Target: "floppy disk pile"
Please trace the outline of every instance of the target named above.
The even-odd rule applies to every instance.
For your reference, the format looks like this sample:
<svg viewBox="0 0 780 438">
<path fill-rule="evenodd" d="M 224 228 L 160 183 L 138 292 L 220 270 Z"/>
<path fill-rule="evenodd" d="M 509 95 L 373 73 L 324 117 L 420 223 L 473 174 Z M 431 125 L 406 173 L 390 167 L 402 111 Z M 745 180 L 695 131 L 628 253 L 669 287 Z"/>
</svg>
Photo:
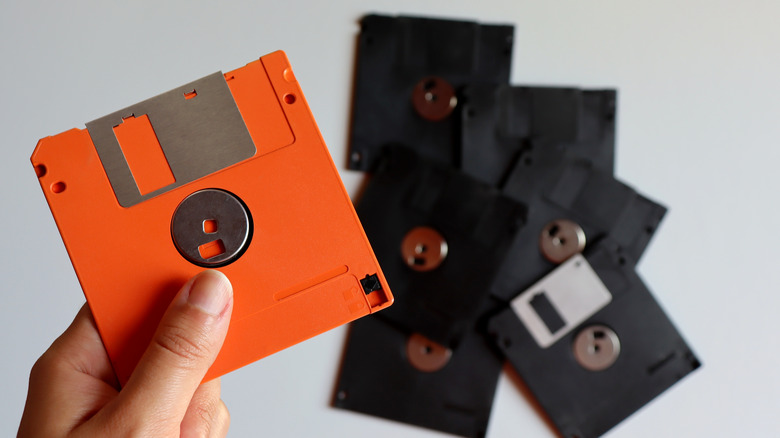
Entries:
<svg viewBox="0 0 780 438">
<path fill-rule="evenodd" d="M 361 20 L 354 94 L 349 167 L 371 174 L 355 207 L 396 298 L 394 307 L 351 325 L 334 400 L 334 406 L 468 437 L 486 436 L 496 384 L 504 362 L 508 361 L 562 436 L 586 438 L 601 435 L 701 365 L 635 271 L 635 266 L 667 210 L 613 177 L 616 91 L 508 85 L 514 27 L 422 18 L 369 15 Z"/>
</svg>

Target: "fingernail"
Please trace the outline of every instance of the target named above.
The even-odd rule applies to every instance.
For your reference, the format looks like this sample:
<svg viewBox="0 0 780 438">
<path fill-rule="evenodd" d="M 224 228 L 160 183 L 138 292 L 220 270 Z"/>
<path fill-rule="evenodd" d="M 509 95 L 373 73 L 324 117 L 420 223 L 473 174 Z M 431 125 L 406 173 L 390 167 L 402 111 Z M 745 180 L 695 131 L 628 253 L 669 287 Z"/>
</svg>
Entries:
<svg viewBox="0 0 780 438">
<path fill-rule="evenodd" d="M 216 316 L 222 313 L 228 304 L 232 296 L 232 287 L 227 277 L 219 271 L 211 270 L 207 270 L 197 275 L 192 285 L 187 299 L 188 303 L 196 307 L 209 314 Z"/>
</svg>

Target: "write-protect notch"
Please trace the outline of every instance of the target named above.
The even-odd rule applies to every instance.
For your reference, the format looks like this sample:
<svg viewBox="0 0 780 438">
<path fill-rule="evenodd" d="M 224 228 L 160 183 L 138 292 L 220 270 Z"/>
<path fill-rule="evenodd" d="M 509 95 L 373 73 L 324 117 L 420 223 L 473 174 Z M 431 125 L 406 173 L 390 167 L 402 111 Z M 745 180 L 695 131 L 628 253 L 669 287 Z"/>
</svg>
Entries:
<svg viewBox="0 0 780 438">
<path fill-rule="evenodd" d="M 255 155 L 256 148 L 221 71 L 195 81 L 85 124 L 119 203 L 122 207 L 130 207 L 138 203 L 242 161 Z M 135 116 L 147 117 L 153 133 L 149 138 L 157 141 L 162 151 L 162 156 L 157 152 L 147 157 L 144 150 L 155 151 L 156 145 L 149 146 L 148 142 L 123 141 L 120 127 Z M 136 164 L 146 160 L 154 164 L 145 164 L 141 168 Z M 169 170 L 173 178 L 164 174 Z"/>
</svg>

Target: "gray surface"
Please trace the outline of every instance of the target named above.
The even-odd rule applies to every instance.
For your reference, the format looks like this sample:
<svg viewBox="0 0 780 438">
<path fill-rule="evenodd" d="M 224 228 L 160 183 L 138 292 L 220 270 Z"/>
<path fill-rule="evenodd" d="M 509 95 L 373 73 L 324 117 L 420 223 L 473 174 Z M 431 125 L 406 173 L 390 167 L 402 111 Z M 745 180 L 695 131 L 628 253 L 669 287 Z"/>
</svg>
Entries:
<svg viewBox="0 0 780 438">
<path fill-rule="evenodd" d="M 38 139 L 73 127 L 220 69 L 228 71 L 276 49 L 285 49 L 350 192 L 355 194 L 363 175 L 344 171 L 356 20 L 364 11 L 423 13 L 517 24 L 512 78 L 514 83 L 619 88 L 617 176 L 671 208 L 640 265 L 641 274 L 704 363 L 703 367 L 611 432 L 609 437 L 706 436 L 767 436 L 777 432 L 780 386 L 778 342 L 780 298 L 776 281 L 780 233 L 774 232 L 779 218 L 780 158 L 780 28 L 776 24 L 780 3 L 773 1 L 657 1 L 653 2 L 573 1 L 527 3 L 512 1 L 352 1 L 326 2 L 94 2 L 2 2 L 0 9 L 0 118 L 4 130 L 0 163 L 3 247 L 0 253 L 2 342 L 0 436 L 14 435 L 23 406 L 28 372 L 35 359 L 68 324 L 84 299 L 28 159 Z M 328 407 L 345 331 L 340 328 L 225 376 L 223 396 L 232 412 L 232 436 L 434 437 L 442 435 Z M 505 374 L 499 385 L 488 436 L 552 437 L 552 433 L 517 386 L 517 378 Z"/>
<path fill-rule="evenodd" d="M 544 349 L 548 348 L 606 306 L 612 301 L 612 294 L 582 254 L 576 254 L 553 270 L 519 295 L 510 302 L 512 309 L 539 346 Z M 551 328 L 535 305 L 538 298 L 546 300 L 560 319 L 560 327 Z"/>
<path fill-rule="evenodd" d="M 86 123 L 87 128 L 119 202 L 124 207 L 129 207 L 210 174 L 250 157 L 254 156 L 256 149 L 222 73 L 217 72 Z M 113 129 L 129 117 L 139 117 L 147 115 L 176 182 L 147 193 L 141 194 Z M 186 100 L 184 93 L 197 92 L 195 97 Z"/>
</svg>

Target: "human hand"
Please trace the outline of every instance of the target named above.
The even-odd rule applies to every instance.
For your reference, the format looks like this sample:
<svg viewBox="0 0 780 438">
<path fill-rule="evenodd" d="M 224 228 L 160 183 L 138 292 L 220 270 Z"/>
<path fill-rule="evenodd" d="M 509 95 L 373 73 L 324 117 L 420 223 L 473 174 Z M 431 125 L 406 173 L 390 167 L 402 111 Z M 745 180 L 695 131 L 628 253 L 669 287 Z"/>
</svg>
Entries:
<svg viewBox="0 0 780 438">
<path fill-rule="evenodd" d="M 229 424 L 229 412 L 220 398 L 220 379 L 200 383 L 219 352 L 226 335 L 233 306 L 232 286 L 226 277 L 217 271 L 207 270 L 190 279 L 174 298 L 161 321 L 151 342 L 127 383 L 121 390 L 89 309 L 85 304 L 71 325 L 40 358 L 32 368 L 27 400 L 18 433 L 19 437 L 139 436 L 182 437 L 198 436 L 221 437 L 226 435 Z"/>
</svg>

